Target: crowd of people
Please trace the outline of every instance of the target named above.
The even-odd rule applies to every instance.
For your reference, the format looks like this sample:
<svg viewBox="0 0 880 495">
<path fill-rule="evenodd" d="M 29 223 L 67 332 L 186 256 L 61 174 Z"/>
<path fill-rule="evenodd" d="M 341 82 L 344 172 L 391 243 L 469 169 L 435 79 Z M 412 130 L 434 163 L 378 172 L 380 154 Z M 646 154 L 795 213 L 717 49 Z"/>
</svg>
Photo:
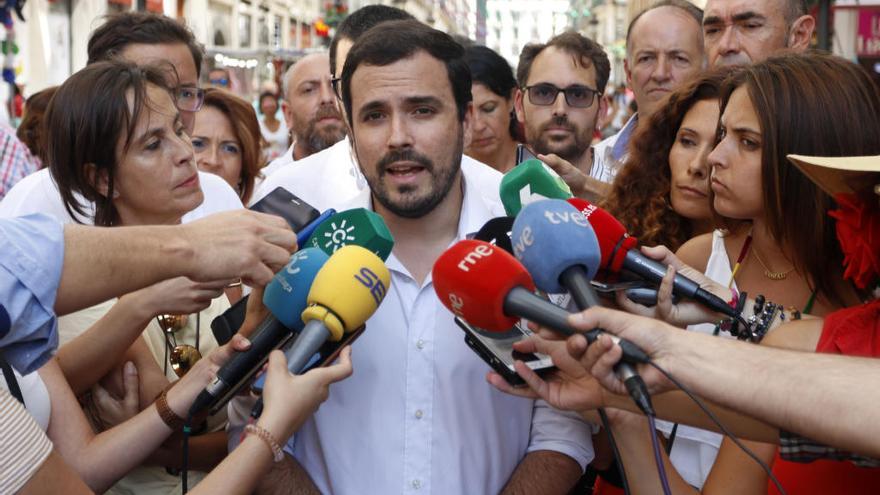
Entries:
<svg viewBox="0 0 880 495">
<path fill-rule="evenodd" d="M 626 33 L 625 87 L 613 88 L 604 47 L 572 30 L 524 47 L 515 69 L 490 49 L 433 29 L 395 6 L 370 5 L 354 11 L 338 25 L 328 52 L 307 55 L 285 71 L 281 93 L 263 92 L 256 107 L 228 91 L 230 73 L 218 69 L 203 75 L 203 49 L 182 21 L 137 11 L 109 16 L 89 37 L 87 65 L 60 85 L 30 96 L 19 132 L 0 129 L 0 466 L 0 493 L 337 493 L 598 493 L 873 493 L 880 485 L 877 342 L 880 329 L 880 90 L 865 69 L 839 57 L 810 49 L 815 23 L 802 0 L 708 0 L 703 10 L 684 0 L 660 0 L 633 18 Z M 504 178 L 534 156 L 565 193 L 603 208 L 642 244 L 641 253 L 667 268 L 652 305 L 630 300 L 624 289 L 633 286 L 600 269 L 604 305 L 569 315 L 572 337 L 533 325 L 531 335 L 514 345 L 518 355 L 549 354 L 556 371 L 540 375 L 518 360 L 514 368 L 527 386 L 514 387 L 473 351 L 434 287 L 434 263 L 453 243 L 474 237 L 486 223 L 509 214 L 499 196 Z M 289 372 L 283 352 L 268 356 L 261 415 L 250 417 L 258 397 L 244 393 L 191 427 L 187 413 L 224 364 L 250 348 L 252 333 L 269 314 L 262 291 L 298 249 L 296 232 L 280 217 L 247 210 L 280 188 L 321 212 L 364 208 L 379 214 L 395 242 L 386 262 L 391 284 L 363 334 L 331 364 L 297 375 Z M 658 423 L 650 428 L 617 372 L 623 348 L 614 336 L 626 338 L 651 358 L 636 368 L 652 397 Z M 674 293 L 679 274 L 731 306 L 724 314 Z M 210 323 L 241 301 L 245 321 L 228 343 L 215 337 Z M 582 333 L 597 328 L 604 331 L 591 345 Z M 714 422 L 688 394 L 703 398 Z M 628 114 L 627 90 L 636 104 Z"/>
</svg>

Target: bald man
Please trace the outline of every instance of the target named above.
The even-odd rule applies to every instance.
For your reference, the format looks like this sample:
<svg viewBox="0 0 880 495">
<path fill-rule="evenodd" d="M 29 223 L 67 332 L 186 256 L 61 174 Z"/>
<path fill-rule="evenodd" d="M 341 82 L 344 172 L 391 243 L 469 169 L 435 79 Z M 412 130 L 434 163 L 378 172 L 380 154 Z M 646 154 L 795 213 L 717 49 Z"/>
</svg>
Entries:
<svg viewBox="0 0 880 495">
<path fill-rule="evenodd" d="M 815 19 L 808 14 L 805 0 L 707 0 L 703 23 L 703 29 L 705 49 L 710 66 L 755 63 L 785 49 L 800 51 L 806 50 L 809 46 L 815 26 Z"/>
<path fill-rule="evenodd" d="M 293 143 L 288 151 L 277 158 L 262 170 L 264 176 L 268 176 L 277 170 L 325 149 L 338 142 L 346 136 L 346 128 L 330 82 L 330 72 L 329 57 L 325 52 L 305 56 L 289 68 L 284 77 L 282 109 L 287 126 L 291 131 Z"/>
</svg>

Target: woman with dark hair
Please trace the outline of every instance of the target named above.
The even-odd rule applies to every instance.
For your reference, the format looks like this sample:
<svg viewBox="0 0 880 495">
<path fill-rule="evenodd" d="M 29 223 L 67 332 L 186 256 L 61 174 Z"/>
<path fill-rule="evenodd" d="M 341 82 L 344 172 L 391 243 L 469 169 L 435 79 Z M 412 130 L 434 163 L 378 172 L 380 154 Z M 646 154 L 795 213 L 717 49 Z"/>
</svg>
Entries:
<svg viewBox="0 0 880 495">
<path fill-rule="evenodd" d="M 474 116 L 470 139 L 464 151 L 467 155 L 504 173 L 516 166 L 516 142 L 515 135 L 518 123 L 513 116 L 513 92 L 517 84 L 512 70 L 504 58 L 486 46 L 472 46 L 465 49 L 465 60 L 471 70 Z"/>
<path fill-rule="evenodd" d="M 746 292 L 751 299 L 759 295 L 795 314 L 824 316 L 843 307 L 858 305 L 861 295 L 843 279 L 841 247 L 835 234 L 835 219 L 828 215 L 836 203 L 785 157 L 789 154 L 820 156 L 863 156 L 880 154 L 880 142 L 875 135 L 880 126 L 880 94 L 870 77 L 859 66 L 832 55 L 812 53 L 780 56 L 735 71 L 722 87 L 719 141 L 707 159 L 712 168 L 712 204 L 724 229 L 700 236 L 684 244 L 678 253 L 683 262 L 705 272 L 707 276 L 742 297 Z M 674 492 L 691 493 L 695 485 L 707 493 L 731 493 L 735 483 L 738 493 L 765 493 L 769 480 L 762 470 L 727 438 L 718 443 L 717 460 L 710 447 L 722 436 L 694 428 L 680 426 L 671 451 L 670 481 Z M 876 491 L 880 470 L 859 469 L 848 463 L 795 464 L 776 459 L 777 445 L 744 442 L 774 469 L 775 474 L 790 493 L 871 493 Z M 620 438 L 626 470 L 637 472 L 655 461 L 640 451 L 651 446 L 641 423 L 623 413 L 616 421 L 615 434 Z M 794 326 L 778 332 L 770 331 L 762 344 L 808 352 L 841 352 L 822 337 L 822 325 Z M 640 479 L 641 493 L 652 493 L 658 488 L 653 476 Z M 690 326 L 691 330 L 712 332 L 714 325 Z"/>
<path fill-rule="evenodd" d="M 261 150 L 261 138 L 260 125 L 253 107 L 242 99 L 225 90 L 209 87 L 205 92 L 205 99 L 192 133 L 192 143 L 198 167 L 201 171 L 217 174 L 229 183 L 238 194 L 243 204 L 247 204 L 254 190 L 255 180 L 260 176 L 260 170 L 265 164 L 265 158 Z"/>
<path fill-rule="evenodd" d="M 75 218 L 92 219 L 97 226 L 175 224 L 204 200 L 193 150 L 171 92 L 170 71 L 158 68 L 138 67 L 125 61 L 98 62 L 73 75 L 58 89 L 46 115 L 46 157 L 66 209 Z M 96 430 L 103 431 L 149 405 L 161 391 L 199 365 L 199 359 L 219 346 L 208 328 L 211 321 L 230 306 L 222 291 L 232 280 L 198 283 L 182 277 L 172 279 L 59 319 L 60 349 L 57 361 L 75 395 L 82 401 Z M 179 479 L 165 471 L 180 461 L 176 442 L 154 454 L 151 460 L 159 466 L 140 466 L 117 484 L 118 490 L 130 489 L 139 493 L 167 493 L 179 490 Z M 193 469 L 208 471 L 225 457 L 224 414 L 208 418 L 207 434 L 193 437 Z M 102 489 L 133 468 L 133 464 L 96 485 Z M 113 405 L 112 396 L 127 398 L 119 405 Z M 70 435 L 78 431 L 73 425 Z"/>
<path fill-rule="evenodd" d="M 37 162 L 39 168 L 44 168 L 44 153 L 43 149 L 45 136 L 45 131 L 43 127 L 44 116 L 51 98 L 53 97 L 58 87 L 52 86 L 36 93 L 30 96 L 26 101 L 24 111 L 23 119 L 16 132 L 19 139 L 26 145 Z"/>
<path fill-rule="evenodd" d="M 262 134 L 263 138 L 267 144 L 265 148 L 265 159 L 267 163 L 273 160 L 282 154 L 288 149 L 289 145 L 290 132 L 284 119 L 278 119 L 279 101 L 278 95 L 274 92 L 264 91 L 259 96 L 259 109 L 262 117 L 259 121 L 259 127 Z"/>
<path fill-rule="evenodd" d="M 715 143 L 719 111 L 720 87 L 730 68 L 721 68 L 700 74 L 671 94 L 664 105 L 651 116 L 649 125 L 641 126 L 631 140 L 631 149 L 623 168 L 618 172 L 603 207 L 624 224 L 630 234 L 636 237 L 646 246 L 664 245 L 674 250 L 696 235 L 712 231 L 712 213 L 709 198 L 709 171 L 707 157 Z"/>
</svg>

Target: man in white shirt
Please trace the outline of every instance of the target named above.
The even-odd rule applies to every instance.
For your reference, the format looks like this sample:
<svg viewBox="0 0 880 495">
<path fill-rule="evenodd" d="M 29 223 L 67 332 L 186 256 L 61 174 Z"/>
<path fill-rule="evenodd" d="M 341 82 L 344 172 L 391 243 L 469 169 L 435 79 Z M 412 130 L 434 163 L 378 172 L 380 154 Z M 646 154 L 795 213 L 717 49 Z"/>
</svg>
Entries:
<svg viewBox="0 0 880 495">
<path fill-rule="evenodd" d="M 177 21 L 160 15 L 137 12 L 128 12 L 110 17 L 107 22 L 92 33 L 89 42 L 89 63 L 100 61 L 116 55 L 139 64 L 145 64 L 166 61 L 174 66 L 177 78 L 177 103 L 188 132 L 192 131 L 195 116 L 203 100 L 203 92 L 198 86 L 199 75 L 202 59 L 202 49 L 188 29 Z M 35 213 L 48 214 L 65 223 L 91 223 L 91 219 L 79 218 L 75 219 L 65 210 L 56 184 L 47 168 L 34 173 L 19 181 L 6 195 L 0 203 L 0 217 L 12 217 Z M 234 190 L 221 178 L 213 174 L 198 172 L 204 198 L 202 204 L 183 217 L 184 222 L 203 217 L 212 213 L 242 208 L 241 202 Z M 87 210 L 92 206 L 81 200 Z"/>
<path fill-rule="evenodd" d="M 576 32 L 569 31 L 551 38 L 547 43 L 527 45 L 521 52 L 517 69 L 517 89 L 513 98 L 518 121 L 523 123 L 526 140 L 531 151 L 544 157 L 543 161 L 559 173 L 569 184 L 575 194 L 593 200 L 601 197 L 612 177 L 593 164 L 590 145 L 599 120 L 607 111 L 607 104 L 602 96 L 609 77 L 610 63 L 602 47 L 590 39 Z M 579 183 L 572 183 L 571 176 L 583 178 Z"/>
<path fill-rule="evenodd" d="M 340 141 L 346 134 L 346 128 L 331 85 L 329 58 L 326 53 L 318 53 L 305 56 L 289 68 L 284 77 L 282 109 L 287 127 L 292 133 L 293 143 L 287 151 L 273 161 L 262 170 L 264 176 L 268 176 L 280 169 L 321 151 Z"/>
<path fill-rule="evenodd" d="M 294 147 L 263 169 L 264 179 L 252 195 L 251 204 L 255 203 L 280 186 L 291 192 L 310 205 L 320 210 L 327 209 L 327 200 L 339 200 L 351 198 L 365 188 L 366 184 L 350 151 L 350 142 L 344 132 L 343 137 L 330 147 L 305 157 L 294 157 Z M 383 5 L 368 5 L 352 13 L 341 22 L 331 43 L 329 53 L 330 81 L 338 81 L 337 77 L 341 72 L 348 52 L 355 41 L 370 28 L 384 21 L 414 19 L 411 15 L 399 8 Z M 337 104 L 339 96 L 334 88 Z"/>
<path fill-rule="evenodd" d="M 288 455 L 269 475 L 263 488 L 272 493 L 300 493 L 313 488 L 325 493 L 550 493 L 567 494 L 593 456 L 589 427 L 583 420 L 560 413 L 539 402 L 512 400 L 494 391 L 484 380 L 489 367 L 463 343 L 464 333 L 454 325 L 452 314 L 437 300 L 430 273 L 435 259 L 451 244 L 477 231 L 490 218 L 503 214 L 497 189 L 485 189 L 476 175 L 483 165 L 462 162 L 464 134 L 472 118 L 469 72 L 463 58 L 464 50 L 447 35 L 414 21 L 394 21 L 368 31 L 351 49 L 340 82 L 354 151 L 369 188 L 340 208 L 365 206 L 382 215 L 396 241 L 387 263 L 392 275 L 391 288 L 377 312 L 368 320 L 366 333 L 353 345 L 354 375 L 346 382 L 334 385 L 328 400 L 287 445 Z"/>
<path fill-rule="evenodd" d="M 630 139 L 641 121 L 647 122 L 647 118 L 665 101 L 666 97 L 680 85 L 705 67 L 705 61 L 701 28 L 702 10 L 686 0 L 666 0 L 656 3 L 633 18 L 627 31 L 625 69 L 628 84 L 633 91 L 638 110 L 616 134 L 605 139 L 594 147 L 594 168 L 605 169 L 612 179 L 625 160 Z"/>
</svg>

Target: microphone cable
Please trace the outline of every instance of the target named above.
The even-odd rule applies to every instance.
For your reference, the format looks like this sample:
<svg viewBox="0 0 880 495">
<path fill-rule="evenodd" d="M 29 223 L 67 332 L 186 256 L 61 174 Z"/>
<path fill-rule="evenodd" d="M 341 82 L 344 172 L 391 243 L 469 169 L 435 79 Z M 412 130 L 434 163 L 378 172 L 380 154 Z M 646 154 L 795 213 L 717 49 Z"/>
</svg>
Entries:
<svg viewBox="0 0 880 495">
<path fill-rule="evenodd" d="M 723 434 L 729 438 L 747 455 L 759 465 L 773 483 L 780 494 L 785 495 L 787 493 L 780 482 L 772 472 L 772 469 L 753 452 L 747 447 L 723 425 L 719 418 L 707 407 L 703 401 L 699 398 L 686 386 L 667 371 L 652 360 L 646 363 L 653 367 L 687 395 L 709 418 L 720 429 Z M 661 472 L 661 483 L 665 477 L 665 472 Z M 653 421 L 649 415 L 649 422 Z M 654 455 L 658 454 L 657 448 Z M 658 470 L 663 465 L 658 465 Z M 656 434 L 653 436 L 656 441 Z"/>
<path fill-rule="evenodd" d="M 604 408 L 598 408 L 598 413 L 614 456 L 617 469 L 621 479 L 622 488 L 625 494 L 628 495 L 631 493 L 621 455 L 617 444 L 610 426 L 610 422 Z"/>
<path fill-rule="evenodd" d="M 192 430 L 193 412 L 191 408 L 187 414 L 183 428 L 182 451 L 181 478 L 182 494 L 186 494 L 188 490 L 188 468 L 189 446 L 189 440 Z"/>
<path fill-rule="evenodd" d="M 654 415 L 648 415 L 648 424 L 651 440 L 653 452 L 660 480 L 664 495 L 671 495 L 671 490 L 669 484 L 665 467 L 662 457 L 659 441 L 657 437 L 656 423 L 656 419 Z"/>
</svg>

